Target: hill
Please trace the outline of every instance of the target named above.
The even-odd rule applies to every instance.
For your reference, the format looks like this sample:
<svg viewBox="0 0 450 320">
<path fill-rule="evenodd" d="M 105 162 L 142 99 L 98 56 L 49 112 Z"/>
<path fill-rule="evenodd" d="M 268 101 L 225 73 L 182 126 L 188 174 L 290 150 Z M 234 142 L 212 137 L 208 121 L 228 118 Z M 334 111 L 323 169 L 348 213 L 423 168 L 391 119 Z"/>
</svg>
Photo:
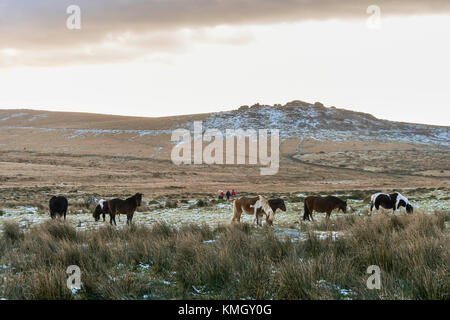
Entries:
<svg viewBox="0 0 450 320">
<path fill-rule="evenodd" d="M 0 180 L 5 191 L 15 188 L 49 188 L 48 193 L 54 193 L 81 190 L 88 193 L 111 194 L 131 193 L 138 189 L 154 196 L 189 194 L 215 194 L 218 189 L 235 188 L 242 192 L 285 192 L 368 189 L 389 190 L 400 188 L 436 188 L 449 186 L 450 169 L 449 150 L 450 127 L 444 127 L 396 122 L 378 119 L 368 114 L 299 101 L 293 101 L 284 105 L 269 106 L 265 105 L 242 106 L 237 110 L 206 114 L 158 118 L 130 117 L 97 114 L 54 112 L 31 110 L 0 110 Z M 179 128 L 193 129 L 193 120 L 203 120 L 203 129 L 216 128 L 223 132 L 227 129 L 280 129 L 281 149 L 280 169 L 277 175 L 266 177 L 259 175 L 259 165 L 215 165 L 175 166 L 169 158 L 174 143 L 170 141 L 172 130 Z"/>
</svg>

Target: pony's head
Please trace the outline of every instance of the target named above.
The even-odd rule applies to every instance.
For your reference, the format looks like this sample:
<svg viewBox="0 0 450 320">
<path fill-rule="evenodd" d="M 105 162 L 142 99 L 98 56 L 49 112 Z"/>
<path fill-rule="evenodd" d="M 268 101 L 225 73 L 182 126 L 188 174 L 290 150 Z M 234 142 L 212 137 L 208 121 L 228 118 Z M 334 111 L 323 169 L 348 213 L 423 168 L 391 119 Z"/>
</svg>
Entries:
<svg viewBox="0 0 450 320">
<path fill-rule="evenodd" d="M 136 193 L 134 197 L 135 197 L 137 207 L 138 206 L 140 206 L 142 202 L 142 198 L 143 194 L 139 193 Z"/>
<path fill-rule="evenodd" d="M 274 219 L 274 215 L 272 212 L 272 218 L 270 215 L 266 215 L 266 225 L 268 226 L 272 226 L 273 224 Z"/>
<path fill-rule="evenodd" d="M 398 201 L 398 205 L 397 209 L 401 208 L 399 207 L 404 207 L 406 208 L 406 212 L 408 213 L 412 213 L 413 209 L 413 208 L 409 203 L 409 202 L 402 199 Z"/>
<path fill-rule="evenodd" d="M 407 205 L 406 203 L 406 212 L 409 213 L 413 213 L 413 207 L 412 205 L 408 203 Z"/>
<path fill-rule="evenodd" d="M 341 210 L 343 213 L 347 213 L 347 201 L 343 201 L 343 202 L 339 204 L 339 209 L 337 210 Z"/>
<path fill-rule="evenodd" d="M 98 222 L 100 219 L 101 212 L 101 208 L 100 204 L 98 205 L 97 205 L 93 213 L 93 216 L 95 220 L 95 222 Z"/>
<path fill-rule="evenodd" d="M 280 203 L 279 207 L 282 211 L 286 212 L 286 208 L 285 203 L 283 199 L 280 199 Z"/>
</svg>

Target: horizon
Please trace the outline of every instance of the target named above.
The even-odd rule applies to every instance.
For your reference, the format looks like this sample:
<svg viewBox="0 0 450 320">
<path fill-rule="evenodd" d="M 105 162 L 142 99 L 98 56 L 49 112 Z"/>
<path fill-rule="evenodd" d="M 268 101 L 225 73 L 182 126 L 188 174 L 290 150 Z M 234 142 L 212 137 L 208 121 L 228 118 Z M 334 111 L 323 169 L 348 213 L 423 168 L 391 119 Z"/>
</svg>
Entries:
<svg viewBox="0 0 450 320">
<path fill-rule="evenodd" d="M 181 114 L 157 116 L 148 116 L 124 114 L 115 114 L 107 113 L 91 112 L 69 111 L 63 111 L 50 109 L 26 108 L 0 108 L 0 110 L 9 111 L 27 111 L 44 112 L 67 113 L 77 113 L 91 115 L 117 116 L 120 117 L 144 118 L 153 119 L 176 117 L 202 115 L 225 112 L 231 112 L 236 111 L 242 106 L 247 106 L 250 108 L 257 103 L 250 105 L 242 105 L 235 107 L 225 108 L 224 110 L 198 113 L 188 114 Z M 344 110 L 353 112 L 358 113 L 362 113 L 374 116 L 378 120 L 411 124 L 442 127 L 450 127 L 450 125 L 440 125 L 425 123 L 414 122 L 398 121 L 382 118 L 377 117 L 370 113 L 350 109 L 342 107 L 330 106 L 323 105 L 326 108 L 335 108 L 339 110 Z M 271 107 L 275 108 L 277 104 L 272 105 L 260 104 L 261 107 Z M 292 101 L 301 101 L 309 104 L 314 108 L 314 103 L 307 102 L 299 99 L 296 99 Z M 284 104 L 280 104 L 282 108 L 291 101 L 289 101 Z"/>
<path fill-rule="evenodd" d="M 299 0 L 242 0 L 230 2 L 190 0 L 136 2 L 131 0 L 126 3 L 116 0 L 94 3 L 84 0 L 78 1 L 79 13 L 68 0 L 58 1 L 44 0 L 27 5 L 5 0 L 0 6 L 0 34 L 3 40 L 0 46 L 0 109 L 29 109 L 50 111 L 91 113 L 154 118 L 229 111 L 244 105 L 260 104 L 265 105 L 283 104 L 300 98 L 304 101 L 321 102 L 326 106 L 371 114 L 377 118 L 392 121 L 442 126 L 450 126 L 449 118 L 445 116 L 450 104 L 450 85 L 445 77 L 450 71 L 450 45 L 443 40 L 450 37 L 450 3 L 438 0 L 430 4 L 416 0 L 398 1 L 378 1 L 375 6 L 369 1 L 346 0 L 337 4 L 328 0 L 309 1 Z"/>
</svg>

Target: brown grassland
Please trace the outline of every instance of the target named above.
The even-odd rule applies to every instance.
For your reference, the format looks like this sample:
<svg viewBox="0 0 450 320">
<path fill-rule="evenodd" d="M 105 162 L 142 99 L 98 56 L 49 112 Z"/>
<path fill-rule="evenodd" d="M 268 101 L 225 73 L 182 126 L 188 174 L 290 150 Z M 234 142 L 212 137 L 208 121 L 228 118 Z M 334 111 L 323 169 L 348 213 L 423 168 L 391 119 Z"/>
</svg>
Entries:
<svg viewBox="0 0 450 320">
<path fill-rule="evenodd" d="M 429 216 L 419 214 L 398 216 L 377 215 L 370 217 L 347 216 L 336 220 L 332 229 L 343 231 L 345 235 L 336 239 L 330 236 L 320 240 L 311 229 L 316 227 L 331 230 L 324 222 L 318 225 L 301 224 L 301 228 L 308 235 L 305 241 L 279 240 L 269 228 L 255 229 L 246 224 L 235 226 L 224 225 L 211 228 L 206 225 L 186 225 L 179 229 L 166 224 L 157 224 L 151 227 L 135 225 L 119 230 L 106 226 L 94 231 L 76 231 L 70 224 L 59 221 L 49 221 L 32 227 L 28 232 L 24 232 L 16 222 L 4 222 L 0 250 L 0 263 L 8 263 L 8 270 L 0 279 L 0 295 L 12 299 L 170 299 L 174 298 L 197 299 L 444 299 L 450 299 L 449 234 L 445 224 L 450 218 L 448 213 L 437 212 Z M 66 267 L 77 264 L 81 270 L 82 288 L 74 295 L 66 287 Z M 365 284 L 369 276 L 365 271 L 370 264 L 381 267 L 381 290 L 369 290 Z"/>
</svg>

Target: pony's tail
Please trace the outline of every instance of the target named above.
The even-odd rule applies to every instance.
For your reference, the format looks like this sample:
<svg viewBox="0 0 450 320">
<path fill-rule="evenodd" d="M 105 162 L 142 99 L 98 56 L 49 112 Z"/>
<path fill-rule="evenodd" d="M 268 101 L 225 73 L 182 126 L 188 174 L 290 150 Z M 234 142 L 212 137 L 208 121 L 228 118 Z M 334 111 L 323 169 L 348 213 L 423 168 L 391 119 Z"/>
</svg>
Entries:
<svg viewBox="0 0 450 320">
<path fill-rule="evenodd" d="M 304 203 L 304 212 L 303 219 L 304 221 L 307 220 L 307 219 L 311 214 L 308 208 L 306 201 Z"/>
<path fill-rule="evenodd" d="M 237 199 L 233 200 L 233 215 L 231 221 L 230 219 L 230 223 L 234 223 L 236 215 L 237 215 L 238 208 L 237 207 Z"/>
</svg>

